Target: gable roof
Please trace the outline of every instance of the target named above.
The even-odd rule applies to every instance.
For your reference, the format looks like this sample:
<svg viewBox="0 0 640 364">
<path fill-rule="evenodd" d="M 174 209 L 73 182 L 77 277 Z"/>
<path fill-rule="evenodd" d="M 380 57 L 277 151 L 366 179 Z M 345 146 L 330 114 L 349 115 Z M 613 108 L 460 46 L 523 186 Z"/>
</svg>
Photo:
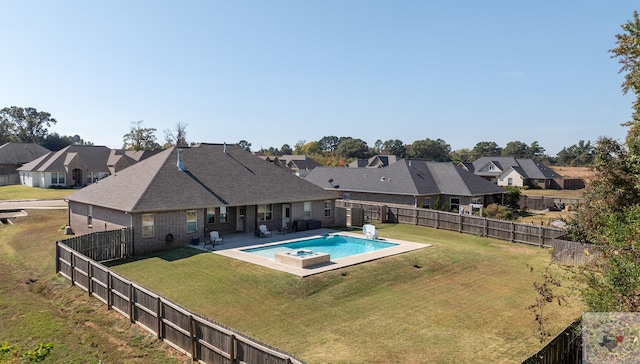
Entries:
<svg viewBox="0 0 640 364">
<path fill-rule="evenodd" d="M 107 177 L 68 196 L 67 200 L 100 206 L 130 212 L 154 211 L 214 207 L 227 205 L 236 206 L 305 201 L 335 198 L 332 194 L 292 174 L 272 163 L 261 159 L 235 145 L 209 144 L 199 144 L 192 147 L 172 147 L 139 162 L 113 175 Z M 177 168 L 179 157 L 185 169 Z"/>
<path fill-rule="evenodd" d="M 367 159 L 363 159 L 355 160 L 347 165 L 350 168 L 379 168 L 386 167 L 390 165 L 395 163 L 402 159 L 394 155 L 377 155 Z"/>
<path fill-rule="evenodd" d="M 471 163 L 465 163 L 461 164 L 461 167 L 480 176 L 497 176 L 511 168 L 512 168 L 525 178 L 536 179 L 548 179 L 561 178 L 563 177 L 545 165 L 532 159 L 524 159 L 509 157 L 490 157 L 481 157 Z M 496 170 L 489 172 L 480 171 L 486 166 L 491 164 L 497 166 Z"/>
<path fill-rule="evenodd" d="M 65 171 L 69 163 L 73 162 L 91 172 L 108 172 L 107 163 L 110 153 L 110 149 L 104 146 L 70 145 L 56 152 L 50 152 L 35 160 L 17 169 L 21 171 L 38 172 L 56 172 Z"/>
<path fill-rule="evenodd" d="M 504 189 L 482 178 L 455 166 L 451 163 L 420 160 L 401 160 L 383 168 L 354 168 L 320 167 L 313 170 L 305 179 L 321 187 L 338 191 L 355 191 L 369 193 L 374 193 L 408 195 L 432 195 L 445 194 L 463 196 L 469 196 L 506 193 Z"/>
<path fill-rule="evenodd" d="M 50 152 L 48 149 L 40 145 L 33 143 L 25 143 L 9 142 L 0 146 L 0 164 L 11 165 L 21 165 L 32 161 Z"/>
</svg>

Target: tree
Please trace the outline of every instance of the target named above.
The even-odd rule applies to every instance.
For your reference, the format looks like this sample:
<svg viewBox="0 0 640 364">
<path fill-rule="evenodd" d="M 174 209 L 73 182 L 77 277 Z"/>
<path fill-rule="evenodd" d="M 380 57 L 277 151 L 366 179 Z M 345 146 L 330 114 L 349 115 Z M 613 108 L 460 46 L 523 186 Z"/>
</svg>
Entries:
<svg viewBox="0 0 640 364">
<path fill-rule="evenodd" d="M 70 145 L 95 145 L 91 142 L 85 141 L 78 135 L 70 136 L 61 136 L 55 132 L 54 133 L 48 134 L 44 141 L 43 146 L 51 151 L 58 151 Z"/>
<path fill-rule="evenodd" d="M 334 152 L 340 143 L 341 139 L 336 136 L 326 136 L 322 138 L 317 142 L 320 151 L 330 153 Z"/>
<path fill-rule="evenodd" d="M 305 141 L 299 141 L 296 145 L 294 152 L 294 154 L 301 155 L 309 155 L 307 156 L 313 155 L 320 154 L 320 150 L 316 141 L 305 143 Z"/>
<path fill-rule="evenodd" d="M 185 124 L 181 122 L 177 122 L 176 127 L 175 133 L 169 129 L 164 129 L 165 139 L 165 148 L 173 146 L 187 146 L 189 145 L 186 139 L 186 128 L 188 124 Z"/>
<path fill-rule="evenodd" d="M 563 148 L 557 155 L 558 164 L 570 166 L 586 166 L 590 165 L 593 161 L 594 155 L 594 148 L 590 141 L 585 142 L 584 140 L 580 140 L 577 144 L 571 145 L 573 146 Z"/>
<path fill-rule="evenodd" d="M 526 143 L 519 141 L 511 141 L 513 142 L 508 142 L 501 152 L 501 155 L 506 157 L 521 158 L 527 158 L 527 152 L 529 147 Z"/>
<path fill-rule="evenodd" d="M 450 159 L 455 163 L 464 163 L 473 162 L 473 157 L 470 149 L 466 148 L 461 148 L 450 153 Z"/>
<path fill-rule="evenodd" d="M 245 140 L 240 140 L 238 143 L 238 145 L 240 148 L 249 152 L 251 152 L 251 143 L 250 143 Z"/>
<path fill-rule="evenodd" d="M 525 158 L 534 159 L 538 159 L 544 156 L 545 150 L 537 141 L 535 141 L 531 143 L 531 144 L 527 149 L 525 156 Z"/>
<path fill-rule="evenodd" d="M 350 159 L 365 159 L 370 157 L 369 150 L 367 143 L 360 139 L 355 139 L 350 137 L 345 139 L 340 143 L 336 149 L 336 155 L 343 158 Z"/>
<path fill-rule="evenodd" d="M 381 154 L 382 154 L 383 148 L 383 144 L 382 140 L 379 139 L 375 141 L 373 148 L 373 152 L 378 155 Z"/>
<path fill-rule="evenodd" d="M 450 161 L 451 146 L 441 139 L 432 140 L 428 138 L 424 140 L 415 140 L 409 147 L 408 154 L 409 158 L 426 159 L 442 162 Z"/>
<path fill-rule="evenodd" d="M 618 73 L 626 73 L 622 85 L 622 91 L 624 95 L 631 91 L 637 96 L 632 106 L 633 110 L 631 123 L 640 121 L 640 94 L 637 92 L 640 91 L 640 45 L 638 42 L 640 39 L 640 20 L 637 11 L 633 11 L 633 20 L 626 23 L 621 26 L 624 32 L 621 34 L 615 34 L 617 47 L 608 51 L 612 54 L 611 58 L 618 58 L 618 62 L 622 65 Z"/>
<path fill-rule="evenodd" d="M 382 145 L 382 153 L 388 155 L 394 155 L 400 158 L 405 158 L 407 155 L 407 149 L 402 141 L 398 139 L 393 140 L 389 140 L 385 141 Z"/>
<path fill-rule="evenodd" d="M 474 159 L 474 160 L 485 156 L 501 156 L 502 149 L 494 142 L 490 142 L 484 141 L 476 144 L 472 150 L 471 153 Z"/>
<path fill-rule="evenodd" d="M 156 142 L 156 138 L 155 134 L 156 130 L 155 128 L 146 128 L 142 125 L 145 123 L 141 120 L 139 121 L 131 122 L 130 131 L 123 136 L 123 149 L 128 150 L 151 150 L 160 148 L 160 145 Z"/>
<path fill-rule="evenodd" d="M 0 138 L 7 138 L 7 133 L 12 133 L 15 137 L 15 141 L 27 143 L 32 143 L 43 144 L 48 132 L 48 127 L 58 122 L 47 112 L 40 112 L 31 107 L 24 108 L 15 106 L 3 108 L 0 112 Z"/>
<path fill-rule="evenodd" d="M 283 144 L 279 151 L 279 154 L 280 156 L 285 155 L 292 155 L 293 153 L 293 149 L 287 144 Z"/>
</svg>

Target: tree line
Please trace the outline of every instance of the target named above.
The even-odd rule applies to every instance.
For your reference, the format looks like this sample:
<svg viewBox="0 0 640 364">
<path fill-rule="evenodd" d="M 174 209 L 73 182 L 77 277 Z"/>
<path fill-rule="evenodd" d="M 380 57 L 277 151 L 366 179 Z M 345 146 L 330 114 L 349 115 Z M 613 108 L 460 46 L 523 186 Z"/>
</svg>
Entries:
<svg viewBox="0 0 640 364">
<path fill-rule="evenodd" d="M 503 148 L 493 141 L 480 141 L 472 149 L 464 148 L 454 150 L 444 140 L 427 138 L 407 144 L 397 139 L 377 140 L 371 148 L 364 140 L 347 136 L 325 136 L 319 140 L 308 142 L 301 140 L 292 147 L 286 143 L 279 148 L 272 147 L 259 149 L 259 152 L 267 155 L 278 156 L 293 154 L 307 155 L 324 165 L 343 165 L 355 159 L 365 159 L 377 155 L 394 155 L 400 158 L 424 159 L 445 162 L 471 162 L 481 157 L 494 156 L 535 159 L 551 165 L 588 166 L 593 162 L 595 146 L 589 141 L 580 140 L 577 144 L 564 148 L 554 157 L 545 154 L 545 149 L 536 140 L 530 144 L 519 141 L 508 142 Z M 89 141 L 85 141 L 78 135 L 71 136 L 48 132 L 48 128 L 57 123 L 50 113 L 37 110 L 31 107 L 21 107 L 13 106 L 0 109 L 0 145 L 9 142 L 19 142 L 40 144 L 50 150 L 57 151 L 69 145 L 94 145 Z M 175 130 L 164 129 L 164 142 L 160 144 L 156 136 L 157 129 L 145 126 L 143 121 L 133 121 L 123 137 L 122 148 L 126 150 L 150 150 L 195 144 L 187 141 L 187 124 L 180 122 L 176 124 Z M 242 139 L 237 145 L 251 152 L 251 143 Z"/>
</svg>

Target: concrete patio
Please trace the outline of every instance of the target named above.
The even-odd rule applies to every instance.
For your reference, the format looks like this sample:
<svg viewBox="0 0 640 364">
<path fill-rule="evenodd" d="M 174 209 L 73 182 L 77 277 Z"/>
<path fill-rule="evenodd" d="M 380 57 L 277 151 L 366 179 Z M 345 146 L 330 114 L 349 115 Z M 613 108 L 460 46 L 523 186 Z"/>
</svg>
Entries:
<svg viewBox="0 0 640 364">
<path fill-rule="evenodd" d="M 193 248 L 206 251 L 269 268 L 282 271 L 302 277 L 313 275 L 328 271 L 362 263 L 432 246 L 432 245 L 381 238 L 379 240 L 395 243 L 399 245 L 384 249 L 333 260 L 328 263 L 305 268 L 301 268 L 277 262 L 271 259 L 241 251 L 247 248 L 280 244 L 306 238 L 338 233 L 344 235 L 361 238 L 366 237 L 361 233 L 346 232 L 323 228 L 319 229 L 280 234 L 273 230 L 271 236 L 258 238 L 253 234 L 236 233 L 221 235 L 224 243 L 213 246 L 203 241 L 196 245 L 188 245 Z"/>
</svg>

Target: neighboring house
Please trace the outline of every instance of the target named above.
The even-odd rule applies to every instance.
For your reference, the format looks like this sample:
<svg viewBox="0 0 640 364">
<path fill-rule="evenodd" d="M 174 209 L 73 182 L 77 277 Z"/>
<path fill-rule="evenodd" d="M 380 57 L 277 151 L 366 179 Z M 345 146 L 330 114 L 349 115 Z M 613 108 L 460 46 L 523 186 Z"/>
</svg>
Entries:
<svg viewBox="0 0 640 364">
<path fill-rule="evenodd" d="M 23 143 L 9 142 L 0 146 L 0 186 L 20 184 L 20 177 L 17 168 L 38 158 L 50 152 L 49 150 L 40 145 L 33 143 Z"/>
<path fill-rule="evenodd" d="M 355 160 L 347 165 L 350 168 L 379 168 L 386 167 L 402 159 L 394 155 L 377 155 L 368 159 L 363 159 Z"/>
<path fill-rule="evenodd" d="M 69 208 L 69 225 L 74 233 L 80 234 L 126 227 L 134 227 L 135 254 L 154 251 L 189 243 L 194 239 L 207 239 L 211 230 L 223 233 L 253 233 L 260 224 L 274 231 L 300 220 L 317 220 L 322 227 L 335 226 L 334 195 L 234 145 L 210 144 L 198 144 L 191 147 L 172 147 L 154 155 L 78 191 L 67 197 Z"/>
<path fill-rule="evenodd" d="M 416 207 L 435 208 L 437 204 L 441 206 L 448 205 L 451 210 L 458 211 L 461 207 L 473 204 L 480 204 L 484 206 L 495 202 L 502 203 L 505 190 L 450 163 L 419 160 L 400 160 L 383 168 L 337 168 L 323 167 L 314 169 L 305 179 L 327 190 L 340 193 L 343 199 L 359 200 L 385 203 L 411 205 Z"/>
<path fill-rule="evenodd" d="M 104 146 L 70 145 L 56 152 L 50 152 L 35 160 L 22 166 L 18 169 L 21 183 L 28 186 L 45 188 L 54 187 L 82 187 L 93 183 L 109 175 L 124 169 L 162 150 L 148 151 L 135 151 L 113 150 Z"/>
<path fill-rule="evenodd" d="M 275 156 L 271 156 L 255 154 L 260 158 L 271 162 L 284 168 L 288 170 L 294 174 L 299 177 L 304 177 L 313 169 L 317 167 L 321 166 L 321 164 L 305 155 L 291 155 Z"/>
<path fill-rule="evenodd" d="M 500 186 L 514 186 L 521 187 L 526 186 L 545 189 L 562 189 L 564 185 L 562 181 L 563 177 L 545 165 L 532 159 L 518 159 L 510 157 L 482 157 L 471 163 L 463 163 L 459 164 L 460 167 Z"/>
</svg>

